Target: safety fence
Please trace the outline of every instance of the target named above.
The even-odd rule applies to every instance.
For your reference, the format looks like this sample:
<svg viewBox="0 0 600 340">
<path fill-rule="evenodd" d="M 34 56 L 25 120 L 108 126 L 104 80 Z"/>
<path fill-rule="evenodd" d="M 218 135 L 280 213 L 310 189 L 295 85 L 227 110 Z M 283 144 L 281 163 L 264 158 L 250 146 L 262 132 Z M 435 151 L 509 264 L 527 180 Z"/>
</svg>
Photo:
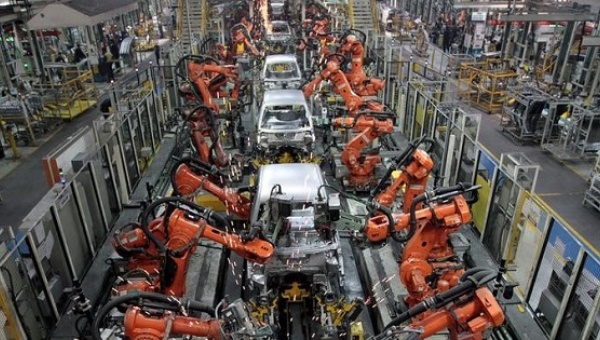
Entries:
<svg viewBox="0 0 600 340">
<path fill-rule="evenodd" d="M 160 141 L 171 129 L 169 116 L 162 108 L 162 96 L 157 90 L 157 70 L 149 67 L 143 70 L 124 83 L 116 84 L 111 92 L 114 111 L 111 116 L 94 121 L 95 148 L 74 148 L 80 152 L 70 157 L 69 171 L 61 172 L 61 179 L 42 199 L 15 230 L 7 229 L 0 233 L 0 323 L 4 326 L 5 338 L 24 339 L 42 339 L 48 337 L 69 304 L 72 288 L 84 275 L 104 242 L 113 224 L 124 206 L 130 204 L 132 194 L 139 182 L 145 168 L 159 150 Z"/>
<path fill-rule="evenodd" d="M 470 114 L 461 101 L 456 101 L 447 82 L 412 81 L 405 84 L 398 95 L 398 100 L 404 114 L 399 116 L 402 130 L 409 140 L 426 133 L 437 142 L 432 157 L 436 164 L 440 164 L 439 175 L 444 184 L 467 182 L 480 185 L 479 200 L 472 207 L 473 225 L 490 255 L 498 263 L 505 262 L 510 270 L 507 275 L 518 284 L 516 291 L 524 313 L 528 309 L 550 339 L 598 339 L 600 332 L 600 260 L 597 250 L 562 219 L 535 190 L 540 168 L 525 155 L 518 152 L 502 154 L 499 160 L 477 141 L 481 114 Z"/>
</svg>

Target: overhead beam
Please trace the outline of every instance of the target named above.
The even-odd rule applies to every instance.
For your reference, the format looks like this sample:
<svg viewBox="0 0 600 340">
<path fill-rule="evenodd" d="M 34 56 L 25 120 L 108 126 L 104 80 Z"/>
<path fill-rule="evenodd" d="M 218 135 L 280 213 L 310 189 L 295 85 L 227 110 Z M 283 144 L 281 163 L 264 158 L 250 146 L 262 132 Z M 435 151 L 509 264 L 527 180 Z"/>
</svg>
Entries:
<svg viewBox="0 0 600 340">
<path fill-rule="evenodd" d="M 584 36 L 582 42 L 582 46 L 600 46 L 600 37 L 596 36 L 593 37 L 589 36 Z"/>
<path fill-rule="evenodd" d="M 459 2 L 454 4 L 452 8 L 459 9 L 479 9 L 483 10 L 488 9 L 508 9 L 510 3 L 512 8 L 523 8 L 525 7 L 524 3 L 518 3 L 514 4 L 508 1 L 504 1 L 490 2 L 480 1 L 478 2 L 465 2 L 461 3 Z"/>
<path fill-rule="evenodd" d="M 530 22 L 547 21 L 551 22 L 576 21 L 595 21 L 598 15 L 591 13 L 551 13 L 543 14 L 538 13 L 534 14 L 520 14 L 500 15 L 500 21 L 511 22 L 517 21 L 522 22 Z"/>
</svg>

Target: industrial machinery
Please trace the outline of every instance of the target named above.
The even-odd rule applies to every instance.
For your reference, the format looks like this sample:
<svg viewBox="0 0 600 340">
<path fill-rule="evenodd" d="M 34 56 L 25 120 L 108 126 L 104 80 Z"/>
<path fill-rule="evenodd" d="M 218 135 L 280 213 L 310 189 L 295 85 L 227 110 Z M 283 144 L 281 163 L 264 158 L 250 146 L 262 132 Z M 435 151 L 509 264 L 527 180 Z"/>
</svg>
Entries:
<svg viewBox="0 0 600 340">
<path fill-rule="evenodd" d="M 315 140 L 311 111 L 301 90 L 272 90 L 264 93 L 262 102 L 259 111 L 256 141 L 258 161 L 261 164 L 275 163 L 310 162 L 314 161 L 313 149 Z"/>
<path fill-rule="evenodd" d="M 226 93 L 222 91 L 222 87 L 229 82 L 233 82 L 233 88 L 227 97 L 237 100 L 239 97 L 239 91 L 240 85 L 238 74 L 238 67 L 234 65 L 222 65 L 215 59 L 209 56 L 199 55 L 189 55 L 180 59 L 177 66 L 178 75 L 183 81 L 179 89 L 181 94 L 185 97 L 193 101 L 202 103 L 207 107 L 214 112 L 219 113 L 220 109 L 218 104 L 214 102 L 215 98 L 222 97 Z"/>
<path fill-rule="evenodd" d="M 375 167 L 381 163 L 381 158 L 377 150 L 365 153 L 365 148 L 375 140 L 380 137 L 394 132 L 393 120 L 394 114 L 389 112 L 363 111 L 358 111 L 354 117 L 342 117 L 334 118 L 332 122 L 332 126 L 338 128 L 351 128 L 356 134 L 351 140 L 347 142 L 340 156 L 341 161 L 348 173 L 336 169 L 336 177 L 345 179 L 345 185 L 359 191 L 367 190 L 375 184 L 376 179 L 374 175 Z"/>
<path fill-rule="evenodd" d="M 402 313 L 386 325 L 382 333 L 374 338 L 374 340 L 403 339 L 426 339 L 445 329 L 449 330 L 449 338 L 453 340 L 466 339 L 483 339 L 490 329 L 501 326 L 505 319 L 503 310 L 496 300 L 495 295 L 485 285 L 496 278 L 503 290 L 503 295 L 506 299 L 513 294 L 513 290 L 494 272 L 486 269 L 474 268 L 467 271 L 460 277 L 459 284 L 454 287 L 416 305 Z M 404 327 L 399 326 L 412 318 L 417 320 Z M 422 318 L 423 313 L 429 315 Z"/>
<path fill-rule="evenodd" d="M 229 159 L 227 155 L 224 151 L 218 133 L 217 114 L 209 108 L 203 105 L 200 105 L 193 108 L 184 110 L 181 113 L 187 125 L 193 147 L 200 161 L 212 163 L 219 167 L 224 167 L 229 165 Z M 206 136 L 210 139 L 212 145 L 207 145 Z"/>
<path fill-rule="evenodd" d="M 362 304 L 360 300 L 346 298 L 344 260 L 339 233 L 331 226 L 340 216 L 341 202 L 338 194 L 327 194 L 325 180 L 319 167 L 314 164 L 273 164 L 260 167 L 257 177 L 257 187 L 252 206 L 251 223 L 252 227 L 260 227 L 264 235 L 275 244 L 275 253 L 266 264 L 249 264 L 247 270 L 251 313 L 266 324 L 278 325 L 278 338 L 297 339 L 337 337 L 351 332 L 351 324 L 361 311 Z"/>
<path fill-rule="evenodd" d="M 333 90 L 343 98 L 347 109 L 352 116 L 359 110 L 367 110 L 375 112 L 380 112 L 384 111 L 384 105 L 377 101 L 373 100 L 367 100 L 356 94 L 353 90 L 345 75 L 340 69 L 340 65 L 345 64 L 346 58 L 342 55 L 335 53 L 327 56 L 322 64 L 318 74 L 312 81 L 302 87 L 305 97 L 308 98 L 315 92 L 320 84 L 325 80 L 331 81 L 334 85 Z"/>
<path fill-rule="evenodd" d="M 378 92 L 384 88 L 385 81 L 377 78 L 368 78 L 364 71 L 364 45 L 366 41 L 366 34 L 361 31 L 353 29 L 346 32 L 340 39 L 340 46 L 337 52 L 341 54 L 351 53 L 351 69 L 345 74 L 352 87 L 352 90 L 357 94 L 361 96 L 376 96 Z"/>
<path fill-rule="evenodd" d="M 533 84 L 524 84 L 526 85 L 512 86 L 507 89 L 507 96 L 503 107 L 501 125 L 502 123 L 502 131 L 506 132 L 518 141 L 532 141 L 536 142 L 540 140 L 543 132 L 544 122 L 543 110 L 553 98 Z"/>
<path fill-rule="evenodd" d="M 201 238 L 205 238 L 223 245 L 249 261 L 263 263 L 273 255 L 273 244 L 260 238 L 260 233 L 253 231 L 240 235 L 230 232 L 230 223 L 223 217 L 194 203 L 178 197 L 171 197 L 157 200 L 149 205 L 143 212 L 139 223 L 130 223 L 119 229 L 113 234 L 112 243 L 115 250 L 127 262 L 125 271 L 119 274 L 113 289 L 114 295 L 121 295 L 125 292 L 136 291 L 160 292 L 175 296 L 182 296 L 185 291 L 185 279 L 188 267 L 189 259 Z M 150 221 L 150 217 L 156 213 L 156 208 L 166 205 L 164 215 Z"/>
<path fill-rule="evenodd" d="M 266 54 L 284 54 L 293 53 L 295 48 L 296 35 L 295 34 L 290 27 L 289 23 L 286 21 L 276 20 L 270 22 L 267 26 L 265 35 L 262 42 Z"/>
<path fill-rule="evenodd" d="M 133 340 L 153 340 L 179 338 L 186 336 L 200 337 L 211 340 L 230 339 L 272 339 L 269 325 L 262 324 L 251 318 L 245 303 L 239 299 L 222 306 L 222 310 L 217 310 L 200 302 L 186 299 L 179 300 L 170 296 L 155 293 L 141 292 L 135 292 L 114 299 L 101 308 L 94 319 L 92 330 L 92 339 L 97 340 L 106 339 L 108 334 L 114 338 L 115 328 L 122 328 L 123 338 Z M 115 317 L 113 311 L 123 306 L 127 306 L 123 316 Z M 208 314 L 211 318 L 206 320 L 200 314 Z M 117 327 L 117 320 L 122 322 L 121 326 Z"/>
<path fill-rule="evenodd" d="M 302 74 L 295 55 L 281 55 L 270 55 L 266 56 L 261 74 L 261 78 L 263 85 L 263 89 L 266 91 L 274 89 L 297 89 L 300 87 L 302 80 Z"/>
<path fill-rule="evenodd" d="M 248 221 L 250 217 L 250 209 L 251 203 L 248 197 L 233 189 L 224 186 L 224 182 L 229 176 L 220 172 L 215 166 L 192 158 L 187 157 L 179 160 L 174 164 L 171 174 L 171 182 L 175 196 L 181 196 L 188 197 L 201 190 L 203 190 L 215 196 L 225 205 L 227 212 L 233 214 L 244 221 Z"/>
<path fill-rule="evenodd" d="M 408 295 L 405 299 L 406 303 L 411 307 L 433 296 L 437 293 L 445 291 L 457 285 L 464 270 L 463 256 L 468 247 L 459 238 L 460 246 L 453 244 L 449 235 L 457 231 L 460 226 L 470 222 L 472 218 L 469 205 L 477 200 L 476 190 L 480 187 L 460 184 L 456 186 L 438 189 L 415 197 L 411 204 L 409 213 L 393 215 L 389 209 L 375 202 L 371 202 L 371 207 L 384 214 L 369 219 L 364 231 L 369 241 L 374 242 L 382 242 L 390 235 L 394 240 L 405 244 L 402 254 L 402 260 L 399 273 L 400 279 L 407 289 Z M 416 206 L 422 203 L 425 208 L 417 210 Z M 471 193 L 469 199 L 464 197 Z"/>
<path fill-rule="evenodd" d="M 234 59 L 245 55 L 249 54 L 257 58 L 260 54 L 259 50 L 256 48 L 252 42 L 252 39 L 248 29 L 244 24 L 235 24 L 230 30 L 231 38 L 232 42 L 232 46 L 230 50 Z"/>
<path fill-rule="evenodd" d="M 435 140 L 428 138 L 425 135 L 410 142 L 408 148 L 403 151 L 401 155 L 393 159 L 387 170 L 376 187 L 371 193 L 368 201 L 374 200 L 384 207 L 391 208 L 395 201 L 399 192 L 403 191 L 403 196 L 402 205 L 404 213 L 409 213 L 409 210 L 415 197 L 422 194 L 426 191 L 428 178 L 434 167 L 433 161 L 429 154 L 435 145 Z M 399 175 L 389 183 L 388 183 L 394 172 L 401 170 Z M 422 144 L 427 144 L 428 148 L 424 150 L 418 148 Z M 415 208 L 420 209 L 420 205 Z"/>
</svg>

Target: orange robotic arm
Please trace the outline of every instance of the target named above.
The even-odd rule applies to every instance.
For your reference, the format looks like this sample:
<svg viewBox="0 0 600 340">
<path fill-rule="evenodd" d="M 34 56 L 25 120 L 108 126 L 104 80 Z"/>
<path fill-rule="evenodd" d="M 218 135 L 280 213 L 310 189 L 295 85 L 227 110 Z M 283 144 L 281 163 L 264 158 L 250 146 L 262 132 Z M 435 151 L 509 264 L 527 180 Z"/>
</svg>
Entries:
<svg viewBox="0 0 600 340">
<path fill-rule="evenodd" d="M 192 60 L 188 62 L 188 78 L 195 86 L 195 90 L 199 95 L 204 105 L 213 111 L 217 113 L 219 112 L 219 108 L 217 104 L 213 102 L 211 94 L 207 84 L 207 75 L 204 69 L 205 65 L 201 63 L 198 63 Z"/>
<path fill-rule="evenodd" d="M 427 152 L 420 149 L 416 149 L 411 156 L 410 162 L 403 170 L 400 176 L 392 182 L 392 184 L 376 196 L 376 200 L 381 204 L 388 207 L 392 205 L 396 198 L 399 191 L 403 188 L 405 189 L 403 206 L 404 213 L 408 212 L 414 198 L 418 195 L 425 193 L 428 177 L 434 166 L 433 161 Z"/>
<path fill-rule="evenodd" d="M 176 336 L 188 335 L 206 338 L 210 340 L 217 340 L 222 339 L 220 323 L 218 320 L 204 320 L 192 317 L 177 315 L 173 313 L 159 316 L 154 316 L 145 314 L 140 307 L 133 306 L 128 308 L 124 318 L 125 338 L 132 340 L 161 340 Z"/>
<path fill-rule="evenodd" d="M 215 171 L 210 169 L 210 165 L 205 163 L 205 167 L 197 166 L 200 162 L 189 159 L 183 159 L 177 162 L 172 179 L 172 184 L 176 193 L 185 196 L 190 195 L 201 189 L 207 191 L 215 196 L 226 205 L 228 211 L 236 215 L 245 220 L 249 220 L 250 214 L 251 202 L 247 197 L 243 196 L 231 189 L 222 187 L 222 183 L 216 183 L 217 181 L 222 182 L 222 174 L 218 175 L 219 179 L 215 178 Z"/>
<path fill-rule="evenodd" d="M 223 148 L 219 138 L 215 124 L 215 112 L 208 107 L 202 105 L 197 107 L 189 112 L 185 112 L 185 118 L 188 123 L 192 141 L 200 160 L 204 162 L 211 162 L 220 167 L 224 167 L 229 165 L 229 160 Z M 206 142 L 205 138 L 207 135 L 213 144 L 209 146 Z M 214 158 L 212 152 L 212 151 L 214 151 Z"/>
<path fill-rule="evenodd" d="M 428 194 L 423 194 L 416 197 L 413 201 L 411 205 L 410 213 L 394 214 L 386 207 L 376 202 L 370 202 L 371 207 L 382 212 L 383 215 L 374 216 L 368 220 L 364 231 L 369 241 L 374 243 L 384 241 L 391 235 L 397 241 L 404 242 L 411 238 L 417 230 L 418 225 L 424 222 L 433 220 L 440 221 L 445 225 L 450 225 L 461 224 L 463 221 L 470 222 L 471 216 L 467 200 L 460 194 L 465 192 L 474 190 L 478 187 L 466 187 L 462 185 L 441 189 Z M 432 204 L 425 208 L 417 210 L 413 207 L 426 201 Z M 409 228 L 409 233 L 405 239 L 400 239 L 398 234 L 407 228 Z M 441 203 L 432 203 L 437 201 Z"/>
<path fill-rule="evenodd" d="M 395 200 L 399 191 L 405 188 L 403 207 L 404 212 L 408 213 L 414 197 L 425 192 L 428 177 L 434 166 L 433 162 L 429 154 L 435 145 L 435 141 L 424 135 L 414 140 L 409 142 L 408 147 L 397 157 L 392 162 L 378 184 L 371 193 L 369 200 L 375 199 L 380 204 L 389 208 Z M 395 170 L 402 170 L 401 175 L 389 184 L 387 184 Z M 426 144 L 429 146 L 424 150 L 418 149 L 421 144 Z M 420 204 L 415 208 L 420 209 Z"/>
<path fill-rule="evenodd" d="M 358 110 L 363 105 L 364 101 L 361 97 L 354 93 L 345 75 L 340 71 L 338 62 L 332 60 L 332 56 L 341 56 L 336 54 L 334 54 L 327 57 L 325 67 L 314 80 L 304 86 L 303 90 L 306 98 L 309 98 L 314 92 L 320 83 L 325 80 L 330 80 L 334 85 L 334 91 L 340 95 L 344 100 L 347 109 L 352 113 Z"/>
<path fill-rule="evenodd" d="M 178 209 L 169 216 L 169 229 L 172 230 L 175 225 L 178 230 L 192 230 L 199 235 L 199 238 L 203 238 L 211 240 L 221 244 L 251 262 L 264 263 L 273 255 L 274 249 L 273 245 L 269 242 L 256 237 L 246 237 L 216 228 L 207 223 L 203 220 L 201 221 L 184 210 Z M 187 244 L 183 237 L 178 239 L 184 240 L 175 244 L 173 232 L 171 230 L 168 244 L 170 249 Z M 173 246 L 169 245 L 170 242 Z"/>
<path fill-rule="evenodd" d="M 436 312 L 418 322 L 411 324 L 408 328 L 420 331 L 419 338 L 426 339 L 439 332 L 447 328 L 450 332 L 451 339 L 468 339 L 477 340 L 484 339 L 484 334 L 488 329 L 501 326 L 504 322 L 505 317 L 501 307 L 496 300 L 488 288 L 482 287 L 475 291 L 473 297 L 463 304 L 459 304 Z"/>
<path fill-rule="evenodd" d="M 382 161 L 379 155 L 369 155 L 363 156 L 362 152 L 367 145 L 380 136 L 393 132 L 393 122 L 389 119 L 379 120 L 369 115 L 360 114 L 355 118 L 337 118 L 333 121 L 333 125 L 339 127 L 352 127 L 354 131 L 361 132 L 347 143 L 341 155 L 341 161 L 348 169 L 350 173 L 349 182 L 354 186 L 362 186 L 368 183 L 372 178 L 372 174 L 375 166 Z"/>
<path fill-rule="evenodd" d="M 484 332 L 491 328 L 498 327 L 504 323 L 505 318 L 501 307 L 494 296 L 487 287 L 488 283 L 496 279 L 494 286 L 503 286 L 505 294 L 512 295 L 512 288 L 495 272 L 487 269 L 473 268 L 466 271 L 460 278 L 460 283 L 446 291 L 442 292 L 423 301 L 403 312 L 387 324 L 384 328 L 384 332 L 374 338 L 378 340 L 387 339 L 396 339 L 399 334 L 415 334 L 412 338 L 426 339 L 447 328 L 450 332 L 450 338 L 454 340 L 464 339 L 477 340 L 483 339 Z M 418 320 L 406 327 L 398 326 L 412 318 Z M 424 313 L 428 314 L 425 318 L 420 317 Z"/>
</svg>

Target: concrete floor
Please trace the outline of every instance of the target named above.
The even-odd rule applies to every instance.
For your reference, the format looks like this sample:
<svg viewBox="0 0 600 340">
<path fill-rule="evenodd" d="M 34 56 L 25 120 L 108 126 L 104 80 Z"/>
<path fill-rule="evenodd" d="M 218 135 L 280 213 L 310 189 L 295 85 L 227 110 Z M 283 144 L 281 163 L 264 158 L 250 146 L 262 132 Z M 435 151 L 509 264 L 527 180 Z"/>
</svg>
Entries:
<svg viewBox="0 0 600 340">
<path fill-rule="evenodd" d="M 22 156 L 18 159 L 14 159 L 12 150 L 6 148 L 7 156 L 0 161 L 0 193 L 3 199 L 0 205 L 0 228 L 12 227 L 15 231 L 20 225 L 22 220 L 50 189 L 45 179 L 42 167 L 42 159 L 80 129 L 86 126 L 92 126 L 94 120 L 98 119 L 101 114 L 97 106 L 76 117 L 73 121 L 62 124 L 55 131 L 41 139 L 38 146 L 32 147 L 22 147 L 18 149 Z M 98 103 L 108 97 L 108 91 L 110 84 L 104 83 L 97 83 L 100 93 Z M 116 83 L 136 71 L 132 69 L 126 69 L 126 73 L 116 76 Z M 151 51 L 142 55 L 146 58 L 142 63 L 148 63 L 151 59 L 155 64 L 154 55 Z"/>
</svg>

